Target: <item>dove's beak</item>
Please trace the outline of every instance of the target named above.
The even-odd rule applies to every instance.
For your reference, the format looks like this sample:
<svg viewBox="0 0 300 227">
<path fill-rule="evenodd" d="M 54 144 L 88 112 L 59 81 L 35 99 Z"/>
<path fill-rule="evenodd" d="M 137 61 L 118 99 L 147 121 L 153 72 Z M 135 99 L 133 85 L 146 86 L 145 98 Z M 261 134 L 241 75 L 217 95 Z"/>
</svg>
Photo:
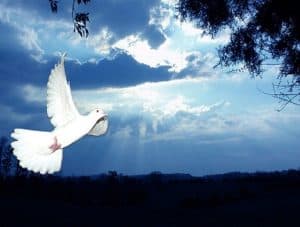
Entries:
<svg viewBox="0 0 300 227">
<path fill-rule="evenodd" d="M 107 115 L 105 114 L 97 120 L 96 124 L 102 121 L 105 121 L 107 119 Z"/>
</svg>

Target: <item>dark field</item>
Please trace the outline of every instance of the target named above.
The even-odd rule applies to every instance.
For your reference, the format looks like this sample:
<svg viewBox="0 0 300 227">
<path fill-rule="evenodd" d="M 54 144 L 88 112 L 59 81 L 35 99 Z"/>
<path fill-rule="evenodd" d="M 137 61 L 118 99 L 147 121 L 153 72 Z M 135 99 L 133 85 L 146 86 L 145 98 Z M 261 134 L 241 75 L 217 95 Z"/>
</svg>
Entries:
<svg viewBox="0 0 300 227">
<path fill-rule="evenodd" d="M 63 178 L 56 176 L 49 176 L 43 177 L 34 175 L 0 178 L 0 226 L 233 226 L 300 226 L 300 171 L 290 170 L 282 172 L 246 174 L 236 173 L 204 177 L 194 177 L 183 174 L 167 174 L 154 173 L 143 176 L 122 176 L 113 171 L 108 174 L 91 177 Z"/>
</svg>

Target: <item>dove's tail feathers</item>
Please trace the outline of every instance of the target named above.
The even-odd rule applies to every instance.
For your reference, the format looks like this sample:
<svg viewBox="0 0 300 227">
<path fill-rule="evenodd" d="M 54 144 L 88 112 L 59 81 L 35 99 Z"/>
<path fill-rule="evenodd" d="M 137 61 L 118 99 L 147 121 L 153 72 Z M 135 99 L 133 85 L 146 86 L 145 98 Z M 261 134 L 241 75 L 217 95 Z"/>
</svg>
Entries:
<svg viewBox="0 0 300 227">
<path fill-rule="evenodd" d="M 11 135 L 16 141 L 12 142 L 13 152 L 14 154 L 20 162 L 20 166 L 29 170 L 43 174 L 50 173 L 50 174 L 58 171 L 61 169 L 62 157 L 62 149 L 59 149 L 53 152 L 50 148 L 54 138 L 52 133 L 50 132 L 39 131 L 23 129 L 15 129 Z"/>
</svg>

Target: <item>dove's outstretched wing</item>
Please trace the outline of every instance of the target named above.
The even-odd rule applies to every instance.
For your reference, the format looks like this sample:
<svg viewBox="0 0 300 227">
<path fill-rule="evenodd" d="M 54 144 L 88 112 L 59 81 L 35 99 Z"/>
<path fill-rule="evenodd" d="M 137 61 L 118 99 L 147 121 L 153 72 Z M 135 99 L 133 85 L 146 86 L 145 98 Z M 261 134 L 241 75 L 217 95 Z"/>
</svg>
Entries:
<svg viewBox="0 0 300 227">
<path fill-rule="evenodd" d="M 73 120 L 79 116 L 79 112 L 75 106 L 71 95 L 71 91 L 70 86 L 67 82 L 66 77 L 64 65 L 64 60 L 65 54 L 63 54 L 61 58 L 61 62 L 57 65 L 52 70 L 50 74 L 47 86 L 47 113 L 50 120 L 54 127 L 59 127 L 64 125 Z"/>
</svg>

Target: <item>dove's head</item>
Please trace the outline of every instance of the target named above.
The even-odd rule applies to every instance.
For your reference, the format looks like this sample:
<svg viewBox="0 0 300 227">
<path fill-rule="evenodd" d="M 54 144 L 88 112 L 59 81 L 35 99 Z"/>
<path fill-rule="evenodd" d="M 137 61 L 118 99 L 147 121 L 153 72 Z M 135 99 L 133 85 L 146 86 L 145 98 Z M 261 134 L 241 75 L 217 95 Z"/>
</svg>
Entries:
<svg viewBox="0 0 300 227">
<path fill-rule="evenodd" d="M 95 123 L 93 127 L 90 131 L 89 134 L 97 136 L 104 134 L 107 130 L 108 126 L 108 122 L 107 115 L 102 109 L 98 108 L 92 111 L 91 111 L 89 115 L 94 119 Z"/>
<path fill-rule="evenodd" d="M 107 119 L 107 115 L 102 109 L 98 108 L 96 109 L 92 111 L 91 111 L 89 115 L 91 115 L 96 122 L 96 123 L 100 123 L 99 122 L 104 120 Z"/>
<path fill-rule="evenodd" d="M 98 108 L 96 109 L 94 109 L 93 112 L 92 110 L 90 114 L 91 114 L 97 117 L 98 116 L 99 117 L 103 117 L 101 116 L 107 115 L 105 113 L 102 109 Z"/>
</svg>

